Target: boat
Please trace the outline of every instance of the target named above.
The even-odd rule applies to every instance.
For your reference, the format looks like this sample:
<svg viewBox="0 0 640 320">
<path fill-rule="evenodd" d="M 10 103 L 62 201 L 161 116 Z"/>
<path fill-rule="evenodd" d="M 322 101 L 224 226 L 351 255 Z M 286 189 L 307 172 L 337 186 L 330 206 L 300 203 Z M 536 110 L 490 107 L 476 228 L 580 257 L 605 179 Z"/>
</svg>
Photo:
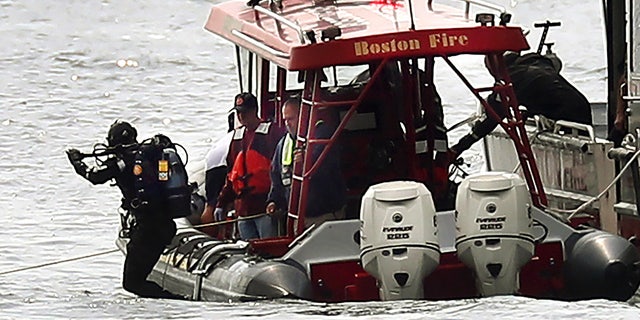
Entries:
<svg viewBox="0 0 640 320">
<path fill-rule="evenodd" d="M 531 49 L 522 27 L 510 24 L 511 16 L 504 8 L 481 0 L 463 0 L 444 5 L 441 1 L 363 0 L 336 1 L 306 0 L 253 1 L 231 0 L 214 4 L 204 28 L 235 45 L 240 91 L 252 92 L 260 99 L 260 115 L 285 132 L 279 109 L 287 98 L 298 94 L 302 99 L 296 146 L 304 150 L 316 146 L 324 149 L 317 159 L 305 151 L 301 165 L 295 165 L 285 228 L 278 237 L 252 240 L 219 239 L 201 231 L 197 222 L 185 218 L 175 219 L 180 229 L 149 277 L 170 292 L 193 300 L 216 301 L 291 298 L 322 302 L 365 301 L 409 299 L 446 300 L 517 294 L 528 297 L 567 300 L 601 298 L 624 301 L 633 296 L 640 283 L 640 253 L 638 246 L 639 229 L 629 229 L 627 217 L 611 208 L 622 201 L 601 201 L 589 207 L 589 215 L 568 218 L 556 209 L 563 206 L 550 195 L 545 174 L 556 168 L 539 169 L 538 148 L 518 108 L 511 84 L 473 78 L 459 57 L 494 58 L 504 79 L 509 79 L 502 55 L 507 51 L 525 51 Z M 447 112 L 436 89 L 436 75 L 441 66 L 459 78 L 465 91 L 483 107 L 489 117 L 499 118 L 485 98 L 488 93 L 499 92 L 509 113 L 493 136 L 484 141 L 487 146 L 504 143 L 502 156 L 517 160 L 519 171 L 500 162 L 501 153 L 487 152 L 489 170 L 468 175 L 463 172 L 459 160 L 446 157 L 451 138 L 444 122 Z M 340 148 L 341 174 L 348 186 L 346 218 L 304 228 L 310 178 L 332 148 Z M 318 138 L 313 125 L 320 120 L 336 123 L 331 138 Z M 562 150 L 582 137 L 551 132 Z M 606 156 L 612 144 L 594 139 L 586 144 Z M 606 158 L 594 171 L 615 170 L 615 160 Z M 117 239 L 118 246 L 124 250 L 126 239 Z M 617 227 L 607 224 L 616 219 Z"/>
</svg>

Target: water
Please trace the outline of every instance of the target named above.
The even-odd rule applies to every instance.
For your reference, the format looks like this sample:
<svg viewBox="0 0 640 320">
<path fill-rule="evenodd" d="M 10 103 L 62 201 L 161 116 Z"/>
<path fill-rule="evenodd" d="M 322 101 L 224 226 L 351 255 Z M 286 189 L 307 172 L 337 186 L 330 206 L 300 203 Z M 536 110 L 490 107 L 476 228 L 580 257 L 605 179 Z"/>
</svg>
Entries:
<svg viewBox="0 0 640 320">
<path fill-rule="evenodd" d="M 65 259 L 113 249 L 119 220 L 115 210 L 120 201 L 117 190 L 106 185 L 92 186 L 74 173 L 62 151 L 72 146 L 88 151 L 94 142 L 103 142 L 109 124 L 119 118 L 133 122 L 142 138 L 163 132 L 189 149 L 192 165 L 202 158 L 211 142 L 222 135 L 226 128 L 225 115 L 236 89 L 232 47 L 202 29 L 212 3 L 205 1 L 114 0 L 86 1 L 0 0 L 0 156 L 0 224 L 7 227 L 0 234 L 0 271 Z M 512 297 L 437 302 L 363 303 L 321 304 L 298 301 L 274 301 L 251 303 L 208 303 L 139 299 L 125 292 L 120 285 L 123 256 L 117 253 L 0 276 L 0 319 L 99 318 L 167 318 L 198 319 L 202 318 L 331 319 L 353 318 L 378 319 L 401 317 L 405 319 L 585 319 L 640 319 L 640 309 L 634 302 L 586 301 L 573 303 Z M 576 0 L 548 1 L 521 1 L 503 1 L 514 14 L 514 21 L 528 27 L 535 21 L 562 19 L 563 28 L 551 32 L 550 37 L 564 62 L 564 74 L 593 101 L 604 101 L 605 72 L 599 2 L 585 3 Z M 443 90 L 455 82 L 452 77 L 440 76 L 437 81 L 446 107 L 460 109 L 460 117 L 476 107 L 470 100 L 456 100 L 458 93 Z M 482 160 L 477 147 L 465 157 L 472 160 Z M 532 47 L 537 47 L 539 31 L 531 30 Z M 478 65 L 478 72 L 482 71 L 480 61 L 470 60 L 462 63 Z"/>
</svg>

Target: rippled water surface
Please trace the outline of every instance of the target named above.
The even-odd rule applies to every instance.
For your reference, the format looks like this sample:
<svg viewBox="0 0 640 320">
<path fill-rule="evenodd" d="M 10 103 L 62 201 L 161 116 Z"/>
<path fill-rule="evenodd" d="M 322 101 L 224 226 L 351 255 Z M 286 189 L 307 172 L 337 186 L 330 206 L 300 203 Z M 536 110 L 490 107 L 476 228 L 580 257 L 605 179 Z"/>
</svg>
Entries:
<svg viewBox="0 0 640 320">
<path fill-rule="evenodd" d="M 0 223 L 4 228 L 0 235 L 0 271 L 67 259 L 113 249 L 119 220 L 115 210 L 120 202 L 117 190 L 106 185 L 94 186 L 76 176 L 62 151 L 72 146 L 88 151 L 95 142 L 103 142 L 108 125 L 118 118 L 132 121 L 143 138 L 161 132 L 188 148 L 192 165 L 201 160 L 210 143 L 224 133 L 226 111 L 237 90 L 231 46 L 202 29 L 212 2 L 191 0 L 164 1 L 86 0 L 82 1 L 0 0 L 0 212 Z M 139 299 L 125 292 L 120 285 L 123 256 L 117 252 L 97 257 L 59 264 L 0 276 L 0 319 L 97 318 L 168 318 L 197 319 L 201 318 L 332 319 L 351 318 L 374 319 L 640 319 L 640 308 L 633 302 L 622 303 L 600 300 L 573 303 L 512 297 L 438 302 L 418 302 L 321 304 L 298 301 L 274 301 L 251 303 L 209 303 Z M 551 1 L 504 1 L 514 15 L 514 21 L 530 28 L 535 20 L 561 19 L 564 27 L 550 32 L 558 53 L 564 60 L 564 74 L 593 101 L 603 101 L 605 80 L 600 2 L 572 0 Z M 471 99 L 460 98 L 459 91 L 448 89 L 461 83 L 445 73 L 438 76 L 437 82 L 447 110 L 455 112 L 450 124 L 462 119 L 476 107 Z M 470 75 L 484 73 L 480 60 L 463 58 L 457 61 L 471 68 Z M 483 164 L 477 146 L 466 156 L 478 170 Z M 529 38 L 536 47 L 539 33 L 533 29 Z"/>
</svg>

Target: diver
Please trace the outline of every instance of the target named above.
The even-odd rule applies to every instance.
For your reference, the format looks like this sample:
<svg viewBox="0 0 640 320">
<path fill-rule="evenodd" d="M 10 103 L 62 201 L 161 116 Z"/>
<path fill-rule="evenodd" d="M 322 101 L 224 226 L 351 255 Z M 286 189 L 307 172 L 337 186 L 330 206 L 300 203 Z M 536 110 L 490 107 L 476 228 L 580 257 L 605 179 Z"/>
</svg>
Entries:
<svg viewBox="0 0 640 320">
<path fill-rule="evenodd" d="M 127 122 L 117 121 L 110 126 L 107 138 L 107 145 L 97 144 L 92 154 L 84 154 L 76 149 L 68 149 L 66 153 L 77 174 L 94 184 L 102 184 L 113 179 L 122 193 L 121 207 L 124 213 L 121 218 L 123 228 L 120 236 L 129 238 L 124 266 L 122 285 L 125 290 L 144 298 L 166 298 L 183 299 L 165 290 L 157 284 L 146 279 L 166 247 L 176 234 L 176 226 L 172 218 L 176 216 L 175 212 L 169 212 L 177 209 L 176 202 L 182 206 L 185 195 L 185 185 L 180 187 L 180 192 L 172 195 L 159 192 L 152 195 L 142 195 L 144 173 L 147 160 L 141 158 L 145 149 L 151 149 L 148 143 L 137 143 L 137 130 Z M 162 143 L 164 148 L 170 144 L 170 140 L 164 136 L 158 135 L 151 139 Z M 174 176 L 182 180 L 182 186 L 187 178 L 183 167 L 181 171 L 176 169 Z M 96 166 L 90 168 L 82 160 L 86 157 L 96 157 Z M 103 155 L 108 157 L 104 160 L 97 159 Z M 149 185 L 148 190 L 158 189 Z"/>
</svg>

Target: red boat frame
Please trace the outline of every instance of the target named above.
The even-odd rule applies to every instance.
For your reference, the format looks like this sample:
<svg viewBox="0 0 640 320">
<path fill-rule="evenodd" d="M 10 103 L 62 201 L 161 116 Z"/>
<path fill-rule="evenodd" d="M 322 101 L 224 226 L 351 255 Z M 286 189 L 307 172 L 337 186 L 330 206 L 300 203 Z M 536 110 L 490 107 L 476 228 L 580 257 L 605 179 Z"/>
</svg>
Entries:
<svg viewBox="0 0 640 320">
<path fill-rule="evenodd" d="M 427 67 L 424 84 L 433 88 L 433 64 L 436 57 L 446 62 L 483 106 L 489 116 L 495 118 L 514 142 L 534 206 L 543 208 L 547 200 L 510 80 L 502 56 L 505 51 L 522 51 L 530 48 L 520 27 L 507 25 L 505 12 L 500 12 L 501 21 L 497 24 L 492 21 L 479 23 L 468 18 L 469 10 L 457 10 L 429 2 L 427 7 L 412 7 L 413 18 L 404 12 L 405 1 L 327 1 L 287 0 L 247 7 L 244 1 L 231 1 L 214 6 L 206 25 L 206 29 L 255 54 L 263 60 L 258 96 L 261 103 L 261 115 L 282 126 L 279 112 L 282 102 L 294 94 L 301 94 L 302 102 L 296 148 L 307 149 L 324 145 L 324 149 L 315 163 L 310 152 L 305 152 L 302 166 L 295 165 L 287 223 L 287 235 L 279 238 L 251 240 L 251 252 L 267 257 L 283 256 L 294 238 L 304 232 L 305 209 L 310 178 L 344 132 L 345 126 L 373 91 L 387 63 L 398 62 L 401 67 L 403 83 L 412 84 L 418 77 L 410 72 L 414 59 L 425 59 Z M 359 260 L 310 265 L 314 300 L 329 302 L 379 300 L 378 291 L 374 278 L 362 269 Z M 444 197 L 447 190 L 447 175 L 450 162 L 435 162 L 435 122 L 426 123 L 427 129 L 419 133 L 413 127 L 407 129 L 402 174 L 396 177 L 426 183 L 436 199 Z M 520 294 L 536 297 L 557 297 L 565 289 L 562 273 L 564 254 L 562 242 L 537 243 L 534 257 L 520 272 Z M 471 271 L 460 262 L 455 253 L 444 253 L 438 268 L 424 280 L 425 299 L 451 299 L 478 296 Z M 360 65 L 369 64 L 371 77 L 358 94 L 336 100 L 328 100 L 321 85 L 324 76 L 322 68 L 338 65 Z M 480 88 L 474 87 L 453 63 L 449 57 L 464 54 L 487 56 L 495 60 L 502 83 Z M 323 118 L 326 109 L 339 109 L 345 113 L 332 136 L 326 139 L 319 139 L 312 124 Z M 301 92 L 286 91 L 286 71 L 304 71 L 305 83 Z M 501 95 L 503 106 L 508 112 L 506 119 L 501 119 L 481 94 L 493 91 Z M 409 122 L 415 109 L 414 100 L 407 99 L 395 112 L 406 115 L 406 119 L 395 119 Z M 268 91 L 270 64 L 277 65 L 275 92 Z M 418 139 L 426 141 L 427 152 L 419 157 L 416 153 L 415 144 Z M 429 96 L 420 103 L 427 117 L 435 112 L 433 103 L 423 103 Z M 408 86 L 405 92 L 410 97 L 419 95 L 415 86 Z M 368 141 L 353 138 L 351 147 Z M 355 196 L 361 195 L 365 190 L 356 190 Z"/>
</svg>

